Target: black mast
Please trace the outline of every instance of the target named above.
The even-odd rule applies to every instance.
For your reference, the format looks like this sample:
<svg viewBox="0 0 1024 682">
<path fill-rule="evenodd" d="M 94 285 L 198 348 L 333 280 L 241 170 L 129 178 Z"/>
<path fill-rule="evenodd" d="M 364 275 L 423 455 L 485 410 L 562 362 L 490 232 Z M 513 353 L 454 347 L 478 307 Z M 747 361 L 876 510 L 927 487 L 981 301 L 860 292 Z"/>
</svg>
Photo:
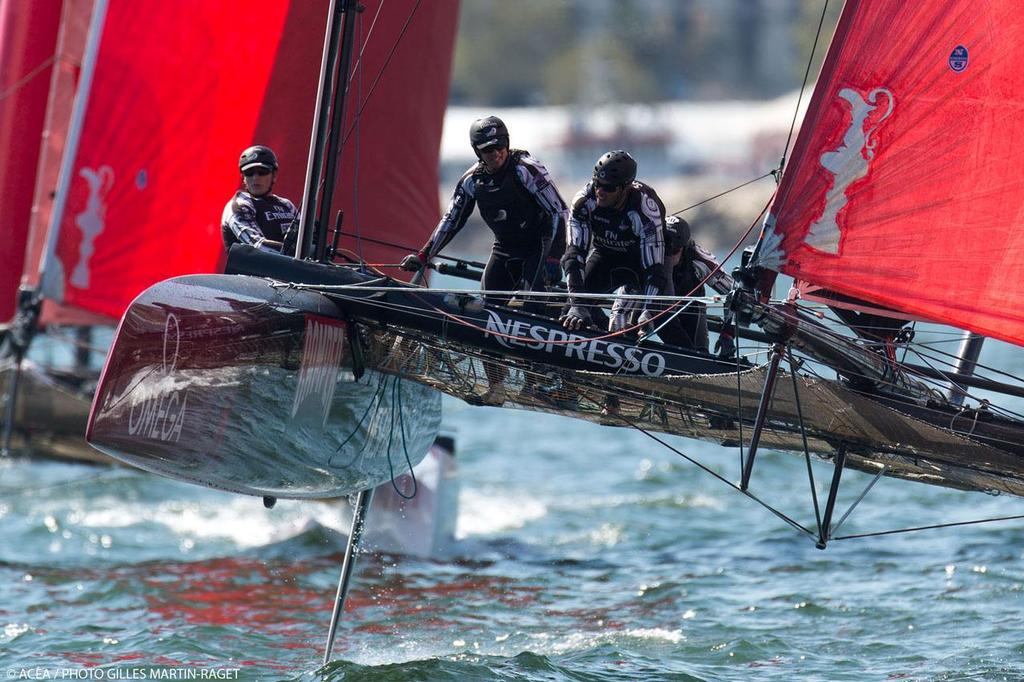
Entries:
<svg viewBox="0 0 1024 682">
<path fill-rule="evenodd" d="M 326 235 L 337 172 L 338 155 L 342 142 L 342 129 L 354 41 L 355 15 L 364 8 L 355 0 L 332 0 L 329 15 L 315 116 L 297 244 L 296 257 L 323 261 L 326 248 Z"/>
<path fill-rule="evenodd" d="M 303 203 L 295 257 L 324 262 L 331 203 L 336 180 L 339 152 L 344 141 L 342 137 L 351 61 L 354 44 L 355 16 L 364 8 L 355 0 L 332 0 L 325 43 Z M 355 558 L 362 533 L 363 523 L 371 504 L 373 489 L 366 489 L 357 493 L 349 539 L 347 543 L 324 655 L 324 664 L 329 663 L 339 620 L 343 613 Z"/>
</svg>

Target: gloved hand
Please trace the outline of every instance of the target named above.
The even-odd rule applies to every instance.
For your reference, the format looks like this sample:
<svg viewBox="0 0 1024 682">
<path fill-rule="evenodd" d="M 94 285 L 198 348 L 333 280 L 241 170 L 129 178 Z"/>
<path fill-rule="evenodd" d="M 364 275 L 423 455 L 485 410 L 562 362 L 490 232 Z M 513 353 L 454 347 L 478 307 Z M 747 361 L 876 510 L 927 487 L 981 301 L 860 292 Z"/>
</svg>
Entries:
<svg viewBox="0 0 1024 682">
<path fill-rule="evenodd" d="M 714 347 L 715 352 L 719 358 L 725 360 L 730 359 L 734 359 L 736 355 L 736 348 L 734 340 L 731 335 L 723 333 L 719 335 Z"/>
<path fill-rule="evenodd" d="M 409 254 L 401 261 L 400 268 L 403 270 L 412 272 L 416 272 L 422 269 L 426 262 L 426 259 L 422 253 Z"/>
<path fill-rule="evenodd" d="M 585 308 L 577 306 L 571 306 L 567 312 L 560 318 L 560 322 L 569 330 L 579 330 L 592 325 L 592 319 L 589 311 Z"/>
</svg>

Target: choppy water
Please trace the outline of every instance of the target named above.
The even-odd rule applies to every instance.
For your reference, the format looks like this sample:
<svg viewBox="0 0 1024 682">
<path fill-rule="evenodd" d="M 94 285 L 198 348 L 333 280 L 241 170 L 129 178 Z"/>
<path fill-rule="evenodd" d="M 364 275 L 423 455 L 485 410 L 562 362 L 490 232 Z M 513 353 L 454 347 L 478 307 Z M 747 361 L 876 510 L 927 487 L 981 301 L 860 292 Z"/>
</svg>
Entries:
<svg viewBox="0 0 1024 682">
<path fill-rule="evenodd" d="M 834 542 L 823 552 L 787 524 L 641 433 L 525 412 L 472 407 L 445 399 L 444 430 L 457 438 L 461 488 L 455 557 L 444 559 L 362 556 L 330 666 L 320 665 L 342 555 L 341 518 L 333 507 L 284 501 L 267 511 L 257 499 L 226 495 L 129 470 L 19 461 L 0 462 L 0 679 L 205 679 L 276 680 L 1024 680 L 1024 641 L 1020 634 L 1024 572 L 1024 520 Z M 1024 513 L 1024 500 L 965 493 L 882 479 L 842 527 L 846 534 Z M 805 525 L 815 525 L 805 466 L 798 456 L 761 452 L 752 490 Z M 735 481 L 740 471 L 737 450 L 671 438 L 669 443 Z M 838 508 L 842 514 L 868 482 L 868 476 L 847 472 Z M 823 500 L 832 467 L 815 465 L 819 498 Z M 1002 351 L 990 345 L 985 361 Z"/>
<path fill-rule="evenodd" d="M 4 462 L 0 473 L 0 676 L 79 675 L 64 679 L 155 679 L 156 670 L 211 670 L 252 680 L 720 680 L 1020 679 L 1024 674 L 1024 646 L 1019 631 L 1024 575 L 1024 521 L 837 542 L 823 552 L 789 526 L 639 433 L 528 413 L 469 407 L 448 399 L 444 427 L 457 436 L 461 477 L 458 559 L 440 560 L 362 556 L 332 665 L 319 666 L 342 553 L 334 509 L 285 501 L 266 511 L 258 500 L 220 494 L 131 471 L 31 462 Z M 1023 502 L 882 480 L 843 528 L 853 532 L 1024 512 Z M 767 452 L 758 458 L 754 489 L 808 525 L 815 523 L 802 460 Z M 736 451 L 675 439 L 671 443 L 735 480 L 740 470 Z M 839 509 L 844 510 L 868 478 L 849 473 Z M 821 492 L 830 467 L 816 468 Z"/>
</svg>

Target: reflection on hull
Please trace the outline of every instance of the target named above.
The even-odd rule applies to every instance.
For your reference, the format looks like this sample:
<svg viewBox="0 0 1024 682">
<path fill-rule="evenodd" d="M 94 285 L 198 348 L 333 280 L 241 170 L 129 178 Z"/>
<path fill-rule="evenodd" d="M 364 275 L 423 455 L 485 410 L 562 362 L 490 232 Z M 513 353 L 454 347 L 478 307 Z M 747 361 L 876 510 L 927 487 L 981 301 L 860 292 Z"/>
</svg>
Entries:
<svg viewBox="0 0 1024 682">
<path fill-rule="evenodd" d="M 100 450 L 143 469 L 182 480 L 245 494 L 290 498 L 330 498 L 376 486 L 407 470 L 421 460 L 435 437 L 440 421 L 440 395 L 431 389 L 352 364 L 354 343 L 358 359 L 364 335 L 343 321 L 336 307 L 322 295 L 272 285 L 268 280 L 227 276 L 194 276 L 169 280 L 153 286 L 135 300 L 123 317 L 94 400 L 86 439 Z"/>
</svg>

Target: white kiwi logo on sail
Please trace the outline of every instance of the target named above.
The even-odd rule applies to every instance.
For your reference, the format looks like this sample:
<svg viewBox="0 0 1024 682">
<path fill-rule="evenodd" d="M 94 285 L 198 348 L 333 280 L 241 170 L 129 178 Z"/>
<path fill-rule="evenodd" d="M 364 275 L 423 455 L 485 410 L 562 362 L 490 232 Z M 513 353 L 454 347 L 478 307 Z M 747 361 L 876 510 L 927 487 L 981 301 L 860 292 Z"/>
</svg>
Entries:
<svg viewBox="0 0 1024 682">
<path fill-rule="evenodd" d="M 831 254 L 838 254 L 841 232 L 837 220 L 838 213 L 848 204 L 847 191 L 851 184 L 865 176 L 875 155 L 876 140 L 872 139 L 872 135 L 894 110 L 895 100 L 890 90 L 883 88 L 874 88 L 865 97 L 852 88 L 843 88 L 837 95 L 850 107 L 850 122 L 840 146 L 821 155 L 820 165 L 834 176 L 831 187 L 827 192 L 823 214 L 810 227 L 804 243 L 816 249 Z M 885 108 L 881 114 L 873 118 L 870 127 L 865 128 L 865 124 L 876 110 L 883 106 L 883 99 Z"/>
<path fill-rule="evenodd" d="M 83 234 L 79 249 L 79 257 L 70 277 L 70 282 L 72 286 L 82 289 L 88 288 L 90 284 L 90 275 L 89 262 L 95 250 L 94 243 L 96 237 L 104 231 L 107 206 L 106 197 L 114 183 L 114 174 L 111 166 L 102 166 L 97 169 L 83 167 L 78 174 L 84 178 L 88 186 L 89 194 L 84 210 L 75 216 L 75 224 Z"/>
<path fill-rule="evenodd" d="M 498 343 L 507 348 L 518 347 L 541 351 L 600 365 L 630 373 L 640 373 L 647 376 L 662 376 L 666 367 L 666 359 L 662 354 L 655 352 L 646 352 L 642 349 L 602 339 L 591 339 L 548 326 L 533 324 L 523 320 L 505 320 L 494 311 L 488 309 L 485 336 L 493 337 Z"/>
<path fill-rule="evenodd" d="M 133 392 L 129 414 L 128 429 L 129 434 L 166 442 L 178 442 L 185 422 L 187 402 L 187 390 L 177 390 L 173 376 L 179 357 L 181 334 L 179 322 L 175 314 L 169 313 L 165 321 L 161 361 L 153 370 L 152 374 Z"/>
<path fill-rule="evenodd" d="M 315 417 L 321 426 L 326 423 L 335 390 L 346 345 L 346 324 L 337 321 L 307 316 L 305 321 L 304 344 L 297 384 L 291 412 L 293 420 L 299 413 L 301 407 L 303 418 Z"/>
</svg>

